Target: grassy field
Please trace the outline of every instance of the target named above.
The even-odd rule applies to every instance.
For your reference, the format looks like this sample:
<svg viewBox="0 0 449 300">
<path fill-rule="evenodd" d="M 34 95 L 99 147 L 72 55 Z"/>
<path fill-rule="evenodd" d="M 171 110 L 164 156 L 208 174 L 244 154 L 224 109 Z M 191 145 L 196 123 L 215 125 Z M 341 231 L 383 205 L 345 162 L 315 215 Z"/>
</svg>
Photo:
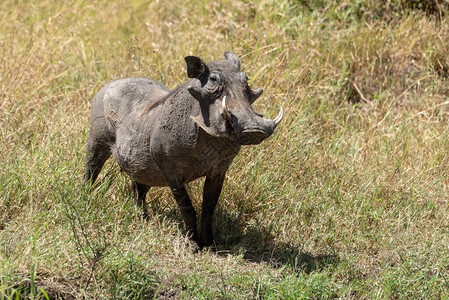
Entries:
<svg viewBox="0 0 449 300">
<path fill-rule="evenodd" d="M 449 21 L 447 1 L 339 1 L 327 0 L 235 1 L 123 1 L 37 1 L 5 0 L 0 5 L 0 299 L 38 298 L 139 299 L 295 299 L 350 298 L 436 299 L 449 297 L 449 87 Z M 273 136 L 258 146 L 245 147 L 229 169 L 214 221 L 217 251 L 194 252 L 186 239 L 177 207 L 167 188 L 153 188 L 148 197 L 151 219 L 143 222 L 132 199 L 131 182 L 111 158 L 107 163 L 92 193 L 82 194 L 81 189 L 90 104 L 94 94 L 110 80 L 126 77 L 152 77 L 172 88 L 188 80 L 183 56 L 196 54 L 206 61 L 221 58 L 228 49 L 238 54 L 254 88 L 263 87 L 265 92 L 254 106 L 274 118 L 281 103 L 286 109 L 284 120 Z M 188 186 L 196 207 L 200 206 L 202 179 Z"/>
</svg>

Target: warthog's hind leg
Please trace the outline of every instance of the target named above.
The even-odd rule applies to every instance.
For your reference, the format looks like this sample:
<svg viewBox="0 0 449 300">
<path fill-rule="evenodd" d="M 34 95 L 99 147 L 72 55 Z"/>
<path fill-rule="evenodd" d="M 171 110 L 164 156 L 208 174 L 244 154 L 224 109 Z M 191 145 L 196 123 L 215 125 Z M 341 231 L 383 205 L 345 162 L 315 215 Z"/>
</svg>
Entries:
<svg viewBox="0 0 449 300">
<path fill-rule="evenodd" d="M 111 154 L 111 150 L 108 146 L 97 144 L 91 145 L 94 143 L 88 143 L 86 158 L 86 162 L 85 171 L 83 179 L 83 184 L 89 183 L 93 184 L 98 176 L 104 164 Z"/>
<path fill-rule="evenodd" d="M 135 181 L 133 181 L 133 186 L 135 201 L 138 206 L 142 208 L 142 214 L 145 219 L 148 219 L 148 210 L 146 202 L 146 195 L 149 190 L 149 188 L 147 185 L 139 183 Z"/>
</svg>

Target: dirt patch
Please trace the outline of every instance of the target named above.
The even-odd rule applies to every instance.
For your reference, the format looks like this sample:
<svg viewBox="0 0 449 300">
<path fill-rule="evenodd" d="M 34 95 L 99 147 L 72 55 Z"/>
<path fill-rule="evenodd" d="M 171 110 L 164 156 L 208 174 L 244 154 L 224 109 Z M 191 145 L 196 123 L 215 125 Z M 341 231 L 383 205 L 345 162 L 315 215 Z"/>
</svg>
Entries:
<svg viewBox="0 0 449 300">
<path fill-rule="evenodd" d="M 5 295 L 11 295 L 14 293 L 19 294 L 21 299 L 26 298 L 34 294 L 37 298 L 42 297 L 46 294 L 49 299 L 77 299 L 82 298 L 82 294 L 80 292 L 80 288 L 76 285 L 67 280 L 60 278 L 56 277 L 42 276 L 42 274 L 38 274 L 34 282 L 34 293 L 32 293 L 33 286 L 31 281 L 29 278 L 25 278 L 10 289 L 5 291 Z"/>
<path fill-rule="evenodd" d="M 162 291 L 158 293 L 157 298 L 157 299 L 168 300 L 176 300 L 180 299 L 180 297 L 178 291 L 174 289 L 167 289 L 169 290 Z"/>
</svg>

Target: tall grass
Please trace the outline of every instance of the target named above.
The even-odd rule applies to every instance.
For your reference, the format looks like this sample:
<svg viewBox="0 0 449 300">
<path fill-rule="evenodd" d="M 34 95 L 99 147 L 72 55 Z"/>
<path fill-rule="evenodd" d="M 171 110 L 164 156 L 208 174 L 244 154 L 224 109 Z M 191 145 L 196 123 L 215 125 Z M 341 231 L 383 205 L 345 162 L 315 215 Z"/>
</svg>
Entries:
<svg viewBox="0 0 449 300">
<path fill-rule="evenodd" d="M 1 155 L 0 192 L 0 294 L 2 298 L 146 298 L 239 298 L 295 299 L 300 298 L 446 298 L 449 293 L 449 205 L 448 107 L 449 27 L 445 1 L 334 1 L 142 1 L 5 1 L 0 4 L 0 147 Z M 271 118 L 281 104 L 287 109 L 284 121 L 271 138 L 258 146 L 244 148 L 230 168 L 215 216 L 217 252 L 194 253 L 185 237 L 179 212 L 168 189 L 153 188 L 148 197 L 151 219 L 144 222 L 132 201 L 131 183 L 111 159 L 106 165 L 95 188 L 88 193 L 81 188 L 90 103 L 96 91 L 115 78 L 151 76 L 172 88 L 187 80 L 183 57 L 194 54 L 208 60 L 220 58 L 227 49 L 238 54 L 254 88 L 263 86 L 265 93 L 254 106 Z M 188 187 L 196 207 L 200 207 L 202 180 L 198 180 Z"/>
</svg>

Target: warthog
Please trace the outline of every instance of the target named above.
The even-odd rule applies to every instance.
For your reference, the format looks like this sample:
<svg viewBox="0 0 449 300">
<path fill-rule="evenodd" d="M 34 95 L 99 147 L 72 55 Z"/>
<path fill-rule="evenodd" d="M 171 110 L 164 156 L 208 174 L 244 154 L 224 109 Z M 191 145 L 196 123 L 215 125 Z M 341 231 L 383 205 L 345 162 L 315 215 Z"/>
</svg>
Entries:
<svg viewBox="0 0 449 300">
<path fill-rule="evenodd" d="M 226 172 L 242 145 L 258 144 L 271 135 L 283 116 L 282 106 L 277 117 L 272 120 L 263 118 L 262 114 L 254 111 L 251 105 L 262 93 L 262 89 L 252 89 L 248 86 L 246 74 L 240 70 L 240 61 L 234 53 L 224 52 L 225 60 L 206 63 L 199 57 L 191 56 L 184 57 L 187 64 L 187 75 L 191 80 L 175 89 L 171 90 L 153 79 L 147 78 L 120 79 L 107 84 L 95 95 L 92 105 L 84 179 L 84 183 L 94 182 L 106 160 L 112 153 L 120 168 L 132 177 L 136 203 L 143 208 L 143 214 L 147 218 L 146 194 L 151 186 L 169 186 L 179 207 L 189 236 L 200 247 L 207 247 L 213 243 L 212 222 L 213 214 L 220 195 Z M 185 187 L 186 183 L 202 176 L 206 177 L 204 186 L 201 221 L 201 235 L 198 234 L 196 213 Z"/>
</svg>

